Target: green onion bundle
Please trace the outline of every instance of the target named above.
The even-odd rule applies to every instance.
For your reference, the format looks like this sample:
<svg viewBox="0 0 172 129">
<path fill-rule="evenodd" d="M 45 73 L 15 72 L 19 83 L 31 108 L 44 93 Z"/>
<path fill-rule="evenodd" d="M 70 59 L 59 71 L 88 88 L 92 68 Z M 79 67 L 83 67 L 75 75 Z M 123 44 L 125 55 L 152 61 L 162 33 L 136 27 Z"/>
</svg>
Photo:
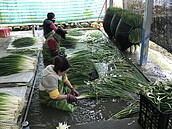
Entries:
<svg viewBox="0 0 172 129">
<path fill-rule="evenodd" d="M 114 115 L 111 117 L 114 119 L 121 119 L 131 115 L 132 114 L 138 113 L 139 111 L 139 102 L 138 101 L 133 103 L 132 103 L 128 106 Z"/>
<path fill-rule="evenodd" d="M 35 56 L 38 51 L 37 49 L 32 48 L 30 49 L 25 49 L 13 51 L 10 51 L 10 53 L 17 54 L 21 54 L 23 55 L 26 54 L 24 55 L 29 54 L 33 54 L 31 55 L 35 54 Z"/>
<path fill-rule="evenodd" d="M 94 93 L 96 99 L 97 98 L 104 98 L 106 97 L 111 98 L 118 97 L 124 100 L 135 100 L 137 96 L 134 94 L 138 94 L 142 88 L 140 85 L 147 85 L 147 83 L 136 78 L 132 77 L 132 73 L 130 78 L 130 76 L 120 76 L 108 75 L 97 79 L 92 82 L 87 82 L 87 89 L 88 87 L 90 88 L 90 92 L 88 92 L 88 97 L 89 99 L 89 95 L 93 95 L 92 92 Z M 85 99 L 87 97 L 86 95 Z M 92 97 L 93 99 L 93 96 Z"/>
<path fill-rule="evenodd" d="M 78 30 L 80 29 L 74 28 L 76 29 L 71 29 L 69 30 L 67 35 L 72 36 L 80 36 L 84 35 L 84 31 Z"/>
<path fill-rule="evenodd" d="M 129 37 L 128 37 L 130 42 L 134 44 L 141 43 L 142 37 L 142 30 L 140 28 L 136 28 L 134 29 L 130 32 Z"/>
<path fill-rule="evenodd" d="M 78 42 L 78 39 L 68 36 L 67 36 L 65 40 L 61 40 L 60 43 L 61 48 L 62 47 L 69 48 L 74 48 L 75 47 L 77 42 Z"/>
<path fill-rule="evenodd" d="M 24 105 L 25 101 L 22 99 L 16 96 L 5 93 L 0 92 L 0 121 L 4 121 L 15 120 L 19 115 Z"/>
<path fill-rule="evenodd" d="M 0 76 L 5 76 L 18 73 L 23 72 L 29 71 L 32 70 L 36 69 L 35 68 L 36 60 L 30 57 L 22 55 L 17 55 L 18 54 L 14 55 L 10 55 L 3 57 L 0 58 Z"/>
<path fill-rule="evenodd" d="M 17 125 L 4 123 L 0 123 L 0 129 L 19 129 L 19 126 Z"/>
<path fill-rule="evenodd" d="M 107 14 L 112 15 L 117 13 L 121 13 L 123 9 L 118 7 L 109 7 L 106 11 Z"/>
<path fill-rule="evenodd" d="M 94 31 L 96 32 L 92 32 L 86 35 L 86 39 L 83 40 L 86 42 L 86 43 L 91 45 L 94 44 L 97 40 L 102 38 L 103 36 L 101 32 L 100 32 Z M 91 47 L 92 47 L 93 46 L 91 46 Z"/>
<path fill-rule="evenodd" d="M 137 14 L 131 11 L 126 11 L 121 15 L 123 16 L 121 16 L 123 21 L 127 24 L 131 26 L 136 27 L 140 26 L 142 22 L 142 16 L 139 14 Z"/>
<path fill-rule="evenodd" d="M 93 61 L 91 59 L 91 53 L 86 50 L 82 51 L 79 51 L 73 54 L 69 59 L 69 61 L 71 65 L 70 72 L 69 70 L 68 75 L 69 77 L 71 82 L 75 85 L 80 85 L 84 84 L 84 81 L 87 81 L 91 79 L 90 74 L 93 72 L 94 68 Z"/>
<path fill-rule="evenodd" d="M 36 43 L 36 40 L 34 38 L 30 37 L 22 37 L 24 38 L 20 38 L 13 41 L 12 44 L 14 47 L 24 47 L 31 46 Z"/>
</svg>

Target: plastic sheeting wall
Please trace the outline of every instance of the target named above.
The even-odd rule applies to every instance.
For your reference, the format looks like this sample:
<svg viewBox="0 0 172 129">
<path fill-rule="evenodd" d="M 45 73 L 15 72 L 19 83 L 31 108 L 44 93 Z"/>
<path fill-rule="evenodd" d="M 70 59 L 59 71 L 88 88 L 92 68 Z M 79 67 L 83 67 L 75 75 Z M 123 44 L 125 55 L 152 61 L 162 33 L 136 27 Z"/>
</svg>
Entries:
<svg viewBox="0 0 172 129">
<path fill-rule="evenodd" d="M 98 18 L 105 0 L 24 0 L 26 1 L 20 0 L 0 0 L 0 24 L 16 24 L 35 23 L 42 23 L 44 19 L 45 19 L 48 12 L 54 12 L 56 15 L 56 21 L 59 22 L 74 21 L 81 20 L 96 19 Z M 101 17 L 105 16 L 104 15 L 104 11 L 102 11 Z"/>
</svg>

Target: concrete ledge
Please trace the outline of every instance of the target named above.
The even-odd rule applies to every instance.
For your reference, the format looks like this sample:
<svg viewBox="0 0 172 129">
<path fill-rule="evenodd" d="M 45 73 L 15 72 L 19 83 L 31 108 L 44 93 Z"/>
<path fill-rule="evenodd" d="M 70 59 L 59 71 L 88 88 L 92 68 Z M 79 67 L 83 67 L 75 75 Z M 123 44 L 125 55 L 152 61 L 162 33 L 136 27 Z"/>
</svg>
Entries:
<svg viewBox="0 0 172 129">
<path fill-rule="evenodd" d="M 89 123 L 78 125 L 74 125 L 69 128 L 72 129 L 144 129 L 139 125 L 138 120 L 138 118 L 125 118 L 127 119 L 115 120 L 101 121 L 97 122 Z"/>
</svg>

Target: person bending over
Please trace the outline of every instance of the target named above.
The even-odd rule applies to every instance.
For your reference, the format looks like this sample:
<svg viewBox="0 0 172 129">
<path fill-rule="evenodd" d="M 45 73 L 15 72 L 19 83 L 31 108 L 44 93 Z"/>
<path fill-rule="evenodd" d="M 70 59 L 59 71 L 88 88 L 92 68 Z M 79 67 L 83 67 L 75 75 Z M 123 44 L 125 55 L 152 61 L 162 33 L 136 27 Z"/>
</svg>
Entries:
<svg viewBox="0 0 172 129">
<path fill-rule="evenodd" d="M 54 30 L 55 32 L 58 28 L 55 24 L 55 14 L 51 12 L 50 11 L 47 15 L 47 20 L 46 18 L 43 22 L 43 34 L 45 39 L 47 39 L 49 36 L 50 35 L 54 33 Z"/>
<path fill-rule="evenodd" d="M 40 102 L 47 105 L 48 106 L 54 107 L 61 110 L 72 112 L 74 111 L 74 106 L 70 103 L 67 102 L 75 102 L 77 101 L 76 96 L 80 95 L 79 94 L 72 85 L 68 79 L 67 74 L 68 71 L 70 67 L 68 60 L 64 57 L 56 56 L 54 60 L 54 65 L 49 65 L 45 68 L 43 72 L 43 76 L 41 82 L 39 86 L 39 94 Z"/>
<path fill-rule="evenodd" d="M 61 29 L 58 29 L 54 32 L 56 33 L 51 34 L 46 40 L 43 44 L 43 49 L 42 53 L 43 55 L 44 65 L 46 66 L 53 63 L 54 57 L 57 55 L 61 55 L 65 56 L 65 49 L 64 47 L 60 47 L 60 41 L 66 39 L 65 34 L 66 36 L 66 31 L 65 31 Z"/>
</svg>

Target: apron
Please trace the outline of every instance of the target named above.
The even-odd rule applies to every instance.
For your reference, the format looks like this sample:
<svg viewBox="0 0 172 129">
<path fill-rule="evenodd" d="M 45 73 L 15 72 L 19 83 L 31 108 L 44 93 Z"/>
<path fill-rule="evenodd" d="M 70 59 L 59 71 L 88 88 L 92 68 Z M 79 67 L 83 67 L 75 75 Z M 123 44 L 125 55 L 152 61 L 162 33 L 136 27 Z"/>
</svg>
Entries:
<svg viewBox="0 0 172 129">
<path fill-rule="evenodd" d="M 50 64 L 53 64 L 53 61 L 56 55 L 57 57 L 58 54 L 63 55 L 65 55 L 65 50 L 67 50 L 63 47 L 60 47 L 60 38 L 59 41 L 55 41 L 59 43 L 57 43 L 57 47 L 56 50 L 57 48 L 57 53 L 52 53 L 49 48 L 43 46 L 43 52 L 42 50 L 44 65 L 46 66 Z M 51 37 L 52 38 L 55 40 L 55 38 Z"/>
<path fill-rule="evenodd" d="M 40 91 L 39 89 L 39 98 L 41 103 L 47 105 L 49 107 L 51 107 L 66 111 L 71 112 L 73 112 L 75 109 L 73 105 L 69 103 L 68 103 L 66 99 L 60 100 L 54 100 L 50 98 L 48 93 L 45 91 Z M 64 82 L 62 81 L 60 81 L 59 86 L 59 90 L 60 94 L 65 94 L 70 92 L 70 89 L 68 87 L 64 86 Z"/>
<path fill-rule="evenodd" d="M 50 32 L 46 35 L 43 37 L 46 39 L 51 35 L 55 33 L 56 32 L 52 31 Z"/>
</svg>

